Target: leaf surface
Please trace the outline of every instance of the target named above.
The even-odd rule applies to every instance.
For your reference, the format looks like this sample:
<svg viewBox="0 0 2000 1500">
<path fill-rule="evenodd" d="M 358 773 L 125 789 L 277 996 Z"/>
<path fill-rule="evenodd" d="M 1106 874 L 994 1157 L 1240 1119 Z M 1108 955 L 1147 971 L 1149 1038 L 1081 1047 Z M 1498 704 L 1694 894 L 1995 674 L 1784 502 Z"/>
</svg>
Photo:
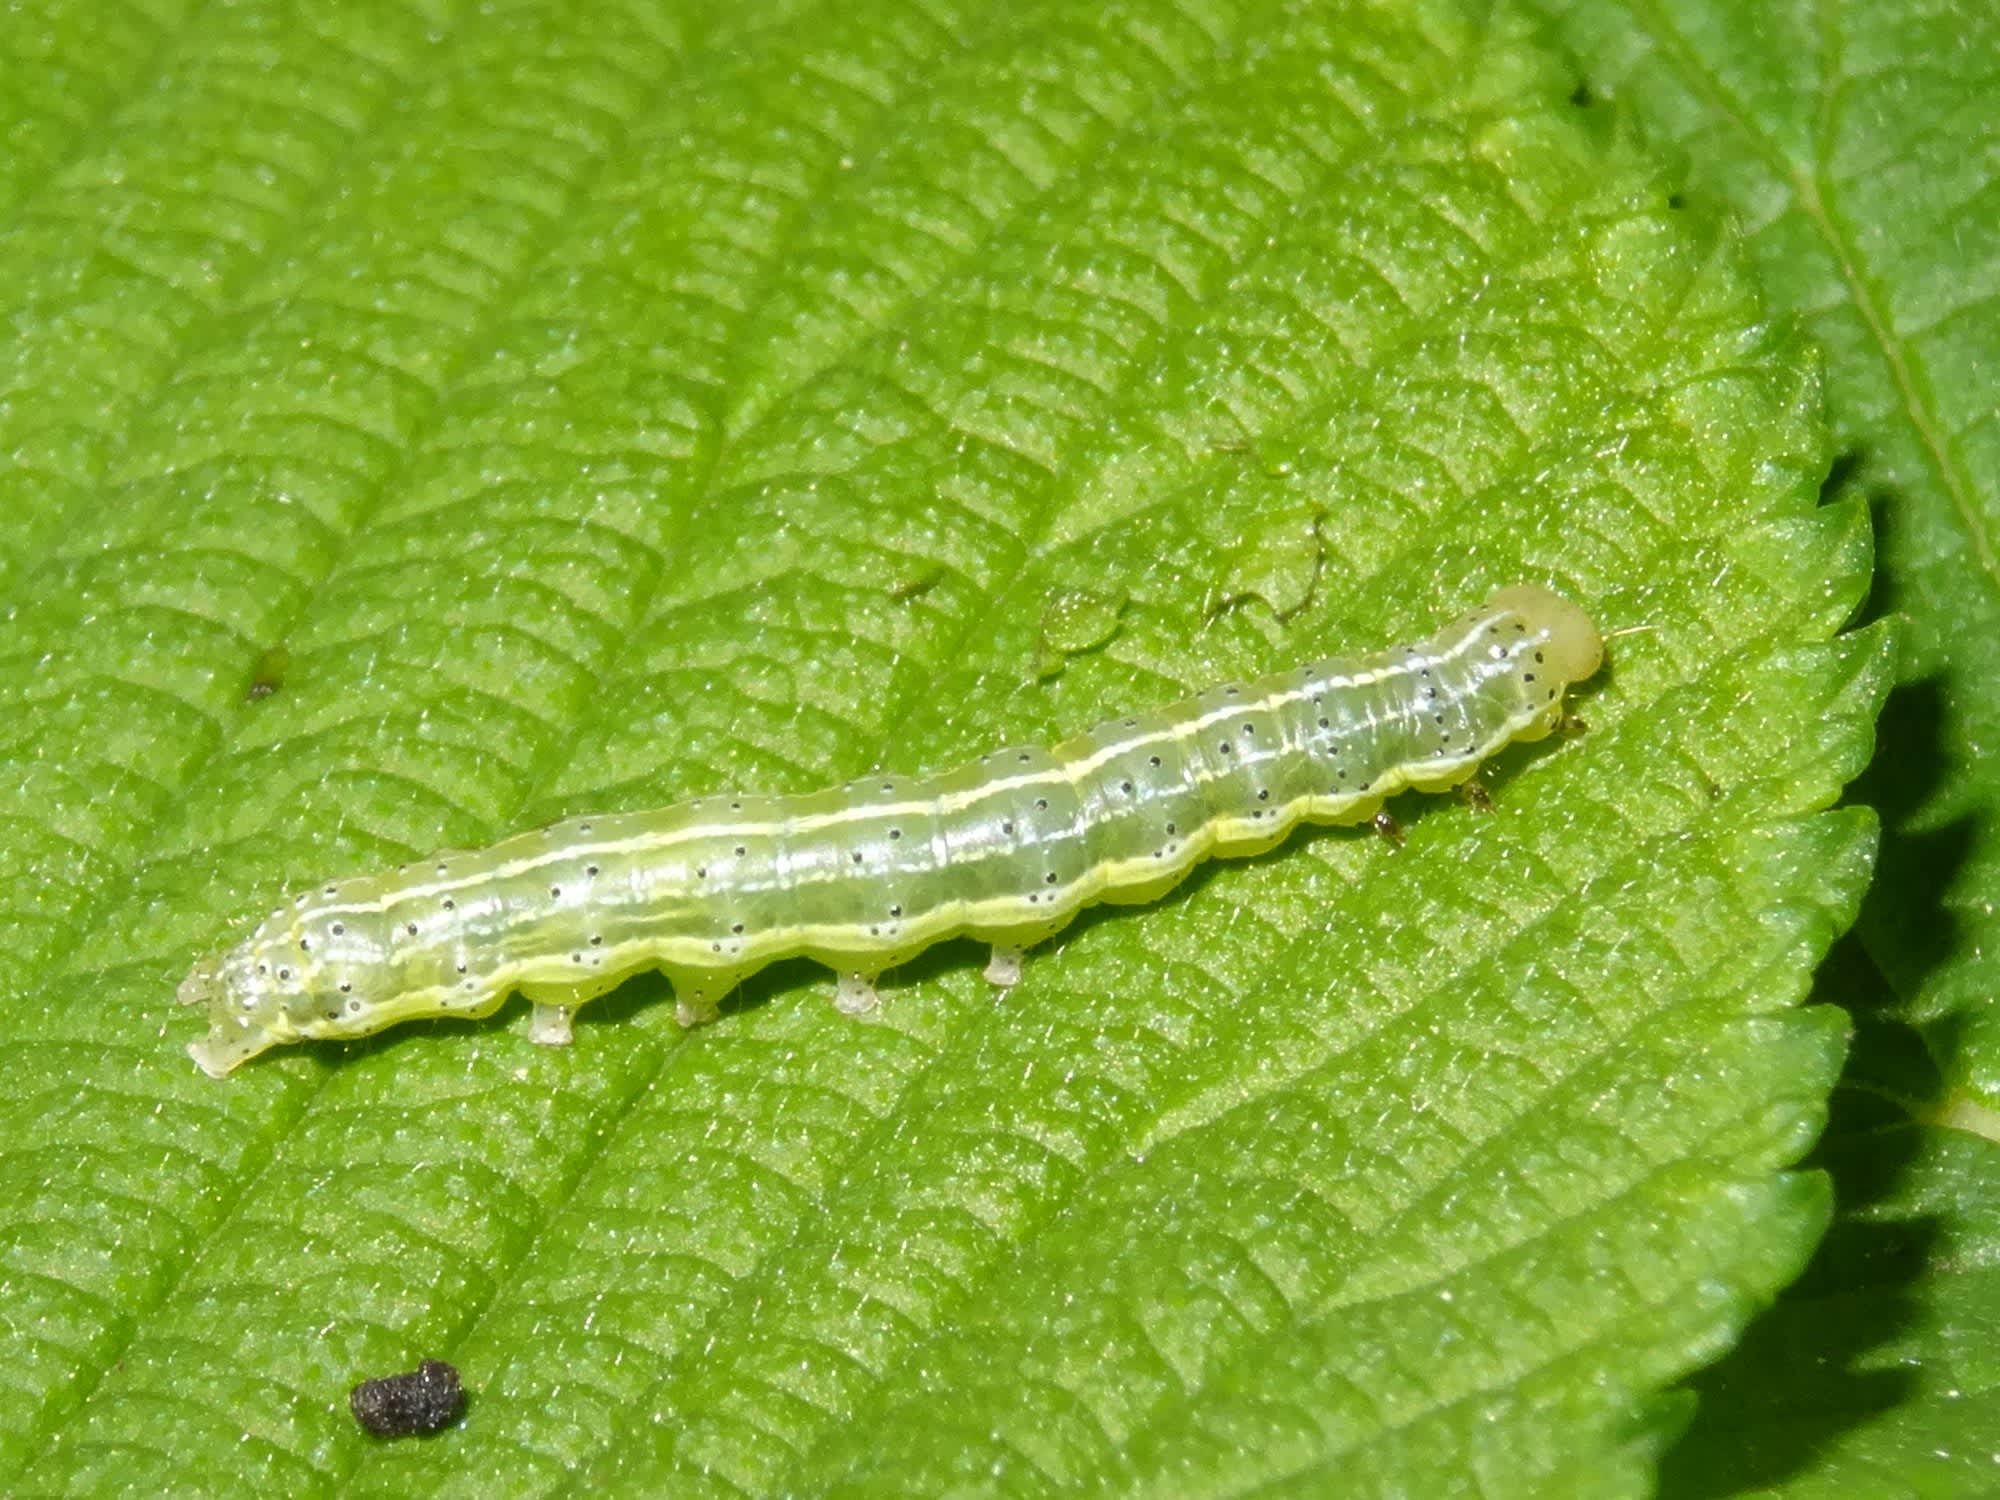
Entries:
<svg viewBox="0 0 2000 1500">
<path fill-rule="evenodd" d="M 1787 1171 L 1820 1131 L 1846 1025 L 1833 1007 L 1799 1009 L 1813 965 L 1852 919 L 1874 856 L 1873 818 L 1831 804 L 1865 764 L 1895 658 L 1888 630 L 1838 635 L 1868 589 L 1866 510 L 1818 500 L 1828 452 L 1812 351 L 1768 317 L 1734 252 L 1674 211 L 1652 160 L 1596 127 L 1551 51 L 1475 6 L 747 6 L 275 7 L 133 12 L 143 42 L 97 51 L 91 6 L 10 22 L 5 58 L 76 58 L 97 92 L 10 104 L 36 127 L 0 220 L 6 450 L 6 921 L 0 1485 L 22 1494 L 196 1491 L 335 1495 L 1277 1493 L 1643 1494 L 1679 1416 L 1661 1392 L 1718 1353 L 1807 1259 L 1829 1212 L 1824 1178 Z M 822 972 L 768 970 L 708 1029 L 680 1032 L 661 983 L 641 979 L 585 1011 L 570 1050 L 530 1046 L 520 1012 L 280 1053 L 215 1084 L 182 1056 L 199 1023 L 168 1003 L 186 966 L 296 886 L 581 812 L 939 767 L 1234 677 L 1409 637 L 1517 579 L 1557 583 L 1625 637 L 1577 705 L 1588 731 L 1499 757 L 1492 814 L 1405 798 L 1406 848 L 1339 831 L 1206 874 L 1156 908 L 1082 922 L 997 1000 L 961 945 L 909 965 L 865 1023 L 834 1014 Z M 376 1444 L 345 1413 L 346 1387 L 426 1358 L 451 1359 L 474 1394 L 463 1424 L 424 1444 Z"/>
<path fill-rule="evenodd" d="M 2000 1420 L 2000 1365 L 1990 1353 L 2000 1315 L 1999 1238 L 1986 1205 L 2000 1162 L 2000 969 L 2000 785 L 1991 750 L 2000 740 L 2000 432 L 1993 371 L 2000 368 L 2000 185 L 1992 98 L 2000 86 L 2000 17 L 1991 8 L 1898 4 L 1744 8 L 1676 2 L 1654 6 L 1544 4 L 1556 39 L 1576 50 L 1587 86 L 1683 161 L 1689 213 L 1734 221 L 1776 307 L 1790 313 L 1826 349 L 1828 407 L 1839 450 L 1831 490 L 1871 506 L 1882 552 L 1870 613 L 1902 615 L 1907 631 L 1899 684 L 1882 719 L 1883 751 L 1857 791 L 1886 817 L 1881 869 L 1862 910 L 1858 943 L 1844 944 L 1826 972 L 1827 992 L 1854 1012 L 1861 1028 L 1823 1161 L 1833 1173 L 1842 1214 L 1816 1266 L 1713 1381 L 1714 1396 L 1667 1468 L 1668 1492 L 1905 1497 L 1990 1494 Z"/>
</svg>

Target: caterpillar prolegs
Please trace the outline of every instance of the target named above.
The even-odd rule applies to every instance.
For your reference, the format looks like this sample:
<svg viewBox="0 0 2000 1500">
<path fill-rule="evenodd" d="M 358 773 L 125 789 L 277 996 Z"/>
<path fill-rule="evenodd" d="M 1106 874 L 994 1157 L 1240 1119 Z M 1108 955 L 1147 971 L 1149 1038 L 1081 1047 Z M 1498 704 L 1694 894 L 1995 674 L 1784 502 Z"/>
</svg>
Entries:
<svg viewBox="0 0 2000 1500">
<path fill-rule="evenodd" d="M 1247 683 L 1221 685 L 1158 710 L 1112 720 L 1049 748 L 1008 748 L 927 778 L 880 777 L 805 795 L 707 797 L 652 811 L 581 818 L 384 873 L 324 883 L 273 912 L 239 945 L 199 962 L 178 989 L 181 1003 L 208 1005 L 209 1032 L 188 1051 L 215 1078 L 272 1047 L 301 1038 L 357 1037 L 418 1016 L 489 1014 L 515 989 L 533 1002 L 532 1039 L 566 1044 L 574 1009 L 648 967 L 669 975 L 684 1025 L 710 1019 L 732 987 L 771 962 L 803 954 L 836 971 L 835 1005 L 852 1014 L 874 1008 L 876 976 L 944 939 L 966 934 L 993 947 L 986 977 L 1002 986 L 1019 979 L 1022 954 L 1094 903 L 1158 900 L 1203 859 L 1261 853 L 1302 823 L 1366 822 L 1398 790 L 1456 787 L 1510 741 L 1541 738 L 1561 721 L 1565 691 L 1599 668 L 1600 632 L 1579 608 L 1540 586 L 1516 585 L 1417 644 L 1326 660 Z"/>
</svg>

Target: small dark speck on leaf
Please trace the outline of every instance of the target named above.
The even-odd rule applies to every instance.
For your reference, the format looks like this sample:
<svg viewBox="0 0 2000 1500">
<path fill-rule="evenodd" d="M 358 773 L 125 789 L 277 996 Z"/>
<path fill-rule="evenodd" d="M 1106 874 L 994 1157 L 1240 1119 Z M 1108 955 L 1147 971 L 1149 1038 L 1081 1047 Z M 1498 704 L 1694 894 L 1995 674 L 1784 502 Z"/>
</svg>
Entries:
<svg viewBox="0 0 2000 1500">
<path fill-rule="evenodd" d="M 245 692 L 246 700 L 254 702 L 273 695 L 282 688 L 289 665 L 289 653 L 283 646 L 274 646 L 263 652 L 253 670 L 253 677 Z"/>
<path fill-rule="evenodd" d="M 465 1394 L 456 1368 L 441 1360 L 425 1360 L 415 1371 L 359 1382 L 350 1392 L 350 1408 L 357 1422 L 373 1435 L 389 1438 L 435 1433 L 456 1420 L 465 1408 Z"/>
</svg>

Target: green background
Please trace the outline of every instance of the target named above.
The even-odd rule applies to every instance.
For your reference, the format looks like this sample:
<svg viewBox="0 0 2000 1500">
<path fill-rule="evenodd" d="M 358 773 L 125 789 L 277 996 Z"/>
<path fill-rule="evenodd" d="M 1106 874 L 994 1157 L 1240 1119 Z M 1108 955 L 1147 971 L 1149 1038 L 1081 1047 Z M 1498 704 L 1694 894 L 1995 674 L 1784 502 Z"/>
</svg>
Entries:
<svg viewBox="0 0 2000 1500">
<path fill-rule="evenodd" d="M 0 604 L 0 1082 L 0 1488 L 11 1494 L 986 1494 L 1975 1495 L 2000 1479 L 1994 1146 L 2000 1091 L 1993 775 L 2000 366 L 2000 23 L 1978 8 L 1321 4 L 141 4 L 19 6 L 0 15 Z M 1588 729 L 1496 760 L 1492 813 L 1406 797 L 1406 848 L 1336 831 L 1204 875 L 1158 907 L 1084 921 L 996 1000 L 959 944 L 891 976 L 877 1018 L 839 1018 L 824 972 L 781 965 L 693 1034 L 652 979 L 590 1006 L 565 1052 L 528 1045 L 523 1011 L 283 1051 L 215 1084 L 184 1057 L 201 1019 L 169 1003 L 189 964 L 291 888 L 580 812 L 938 767 L 1214 682 L 1417 634 L 1518 578 L 1559 584 L 1621 637 L 1576 706 Z M 429 1356 L 456 1362 L 474 1396 L 463 1423 L 424 1442 L 376 1443 L 346 1413 L 347 1386 Z"/>
</svg>

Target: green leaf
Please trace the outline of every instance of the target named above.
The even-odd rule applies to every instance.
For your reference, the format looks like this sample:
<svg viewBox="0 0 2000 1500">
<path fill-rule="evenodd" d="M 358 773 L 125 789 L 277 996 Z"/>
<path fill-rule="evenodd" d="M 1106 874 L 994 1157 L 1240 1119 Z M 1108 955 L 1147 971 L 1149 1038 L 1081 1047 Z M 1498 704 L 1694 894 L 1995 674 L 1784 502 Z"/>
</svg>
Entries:
<svg viewBox="0 0 2000 1500">
<path fill-rule="evenodd" d="M 268 7 L 120 12 L 113 46 L 94 4 L 0 18 L 0 73 L 35 72 L 0 213 L 5 598 L 6 1155 L 0 1158 L 0 1487 L 12 1493 L 943 1494 L 1303 1492 L 1641 1495 L 1687 1409 L 1672 1385 L 1717 1355 L 1807 1260 L 1829 1214 L 1825 1177 L 1789 1170 L 1820 1132 L 1847 1021 L 1803 1000 L 1813 966 L 1855 914 L 1874 854 L 1873 817 L 1832 804 L 1866 762 L 1895 657 L 1887 629 L 1840 635 L 1871 574 L 1865 507 L 1818 500 L 1829 451 L 1812 350 L 1768 317 L 1733 248 L 1671 208 L 1657 163 L 1596 125 L 1552 51 L 1473 5 L 775 6 Z M 294 887 L 589 809 L 641 807 L 726 787 L 803 791 L 882 764 L 926 770 L 1235 676 L 1407 637 L 1517 579 L 1558 583 L 1624 636 L 1577 706 L 1588 730 L 1497 758 L 1493 813 L 1405 798 L 1406 848 L 1339 830 L 1204 875 L 1165 903 L 1081 922 L 997 1000 L 960 944 L 908 966 L 868 1022 L 833 1013 L 828 975 L 793 965 L 759 975 L 713 1026 L 682 1034 L 659 982 L 637 981 L 584 1012 L 572 1049 L 530 1046 L 517 1005 L 487 1023 L 401 1027 L 360 1045 L 294 1047 L 212 1083 L 182 1055 L 201 1022 L 169 1004 L 187 965 Z M 456 1363 L 473 1395 L 464 1422 L 428 1443 L 378 1444 L 344 1410 L 348 1385 L 432 1357 Z M 1098 613 L 1046 623 L 1058 599 L 1116 601 Z"/>
<path fill-rule="evenodd" d="M 1815 1269 L 1709 1385 L 1717 1391 L 1666 1470 L 1668 1494 L 1726 1494 L 1750 1484 L 1777 1495 L 1934 1496 L 1991 1494 L 2000 1410 L 2000 1367 L 1991 1356 L 2000 1292 L 1991 1271 L 2000 1241 L 1987 1201 L 2000 1160 L 2000 1009 L 1993 1004 L 2000 939 L 2000 646 L 2000 438 L 1993 373 L 2000 368 L 2000 135 L 1991 102 L 2000 90 L 2000 13 L 1989 7 L 1844 4 L 1811 8 L 1545 4 L 1555 36 L 1580 55 L 1588 89 L 1685 162 L 1685 202 L 1694 215 L 1735 219 L 1767 288 L 1827 350 L 1829 411 L 1840 449 L 1834 492 L 1867 500 L 1877 519 L 1882 563 L 1870 612 L 1905 616 L 1908 646 L 1882 726 L 1885 749 L 1859 790 L 1886 818 L 1881 871 L 1862 910 L 1859 935 L 1827 970 L 1828 991 L 1862 1023 L 1844 1086 L 1856 1124 L 1826 1143 L 1841 1216 Z"/>
</svg>

